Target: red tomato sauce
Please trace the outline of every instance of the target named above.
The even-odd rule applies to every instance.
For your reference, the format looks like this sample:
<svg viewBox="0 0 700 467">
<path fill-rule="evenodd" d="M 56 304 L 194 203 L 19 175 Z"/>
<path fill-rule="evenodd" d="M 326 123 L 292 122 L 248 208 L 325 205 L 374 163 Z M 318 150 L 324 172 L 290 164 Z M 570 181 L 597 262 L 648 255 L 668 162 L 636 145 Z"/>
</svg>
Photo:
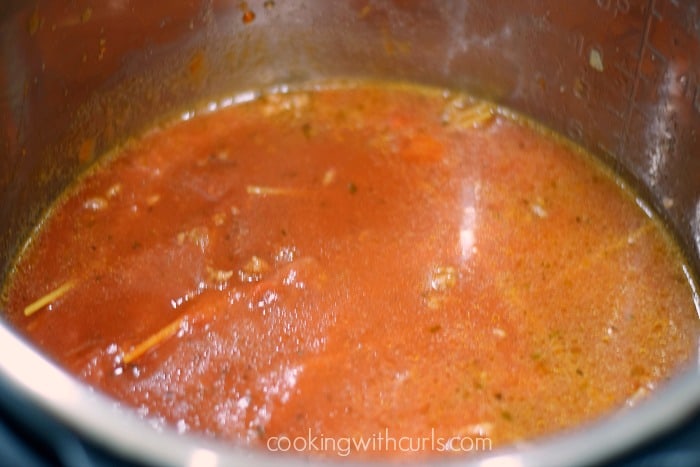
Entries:
<svg viewBox="0 0 700 467">
<path fill-rule="evenodd" d="M 639 208 L 633 193 L 591 157 L 496 108 L 462 95 L 413 87 L 364 83 L 269 95 L 161 128 L 131 142 L 82 179 L 52 210 L 19 259 L 4 293 L 8 319 L 46 354 L 88 383 L 163 424 L 272 450 L 282 437 L 321 437 L 335 442 L 308 445 L 304 454 L 366 458 L 426 456 L 442 450 L 436 439 L 469 439 L 474 452 L 568 429 L 640 400 L 694 358 L 700 327 L 683 258 L 658 221 Z M 402 438 L 434 440 L 417 451 L 387 441 Z M 349 447 L 337 440 L 375 439 L 373 447 Z M 45 303 L 35 301 L 54 291 Z"/>
</svg>

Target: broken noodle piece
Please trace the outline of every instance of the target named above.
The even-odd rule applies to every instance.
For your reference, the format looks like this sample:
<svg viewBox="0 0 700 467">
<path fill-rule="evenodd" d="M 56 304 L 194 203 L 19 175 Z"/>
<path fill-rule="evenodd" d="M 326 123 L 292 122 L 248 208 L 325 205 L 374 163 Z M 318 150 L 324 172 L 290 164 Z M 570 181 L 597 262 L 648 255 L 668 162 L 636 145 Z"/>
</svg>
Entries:
<svg viewBox="0 0 700 467">
<path fill-rule="evenodd" d="M 24 308 L 24 316 L 30 316 L 36 312 L 60 298 L 75 286 L 76 282 L 75 280 L 69 280 L 56 289 L 40 298 Z"/>
</svg>

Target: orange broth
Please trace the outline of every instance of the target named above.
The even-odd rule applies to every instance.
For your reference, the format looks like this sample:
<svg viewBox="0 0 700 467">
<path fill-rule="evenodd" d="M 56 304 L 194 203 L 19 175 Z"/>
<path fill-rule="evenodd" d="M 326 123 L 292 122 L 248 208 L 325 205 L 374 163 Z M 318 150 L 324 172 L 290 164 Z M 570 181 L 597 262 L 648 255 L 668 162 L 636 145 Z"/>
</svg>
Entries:
<svg viewBox="0 0 700 467">
<path fill-rule="evenodd" d="M 80 379 L 163 424 L 257 447 L 289 451 L 279 440 L 306 439 L 304 454 L 363 458 L 408 457 L 488 449 L 570 428 L 641 400 L 695 357 L 700 325 L 685 261 L 658 220 L 646 214 L 634 194 L 589 155 L 496 108 L 463 95 L 410 86 L 356 83 L 267 95 L 160 128 L 126 145 L 85 176 L 54 207 L 17 262 L 4 294 L 8 320 L 48 355 Z M 53 290 L 58 292 L 30 310 L 25 308 Z M 340 442 L 374 439 L 372 447 Z M 438 441 L 454 437 L 463 442 L 446 446 Z"/>
</svg>

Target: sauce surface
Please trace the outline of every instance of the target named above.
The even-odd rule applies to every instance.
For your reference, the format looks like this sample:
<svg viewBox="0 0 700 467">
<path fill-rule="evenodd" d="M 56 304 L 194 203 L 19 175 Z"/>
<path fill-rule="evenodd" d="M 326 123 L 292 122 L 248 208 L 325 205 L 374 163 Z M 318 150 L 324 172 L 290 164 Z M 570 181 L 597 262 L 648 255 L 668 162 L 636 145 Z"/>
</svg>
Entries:
<svg viewBox="0 0 700 467">
<path fill-rule="evenodd" d="M 131 143 L 86 177 L 54 208 L 22 256 L 5 291 L 8 319 L 50 356 L 81 379 L 164 424 L 266 448 L 272 439 L 321 436 L 336 443 L 304 454 L 370 457 L 429 455 L 435 444 L 419 451 L 376 441 L 378 437 L 471 439 L 454 451 L 495 447 L 573 427 L 640 400 L 694 356 L 700 326 L 682 256 L 655 219 L 648 217 L 622 185 L 589 157 L 486 104 L 464 96 L 427 89 L 366 84 L 269 95 L 159 129 Z M 337 440 L 375 437 L 374 448 L 347 447 Z"/>
</svg>

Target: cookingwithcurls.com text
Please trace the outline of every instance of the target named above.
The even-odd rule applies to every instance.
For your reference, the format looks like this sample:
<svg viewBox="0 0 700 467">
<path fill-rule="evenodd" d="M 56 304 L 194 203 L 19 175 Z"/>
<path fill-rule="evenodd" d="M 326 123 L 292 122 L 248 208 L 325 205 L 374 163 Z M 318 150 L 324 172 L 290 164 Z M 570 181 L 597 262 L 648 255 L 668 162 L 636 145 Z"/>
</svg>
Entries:
<svg viewBox="0 0 700 467">
<path fill-rule="evenodd" d="M 387 428 L 383 432 L 379 432 L 366 436 L 342 437 L 328 436 L 313 433 L 310 429 L 305 436 L 273 436 L 267 439 L 267 449 L 273 452 L 286 452 L 334 454 L 343 457 L 347 456 L 354 452 L 402 452 L 406 453 L 415 452 L 443 452 L 462 453 L 484 451 L 490 451 L 492 447 L 491 438 L 483 436 L 465 436 L 461 435 L 449 436 L 439 436 L 433 428 L 427 436 L 393 436 Z"/>
</svg>

